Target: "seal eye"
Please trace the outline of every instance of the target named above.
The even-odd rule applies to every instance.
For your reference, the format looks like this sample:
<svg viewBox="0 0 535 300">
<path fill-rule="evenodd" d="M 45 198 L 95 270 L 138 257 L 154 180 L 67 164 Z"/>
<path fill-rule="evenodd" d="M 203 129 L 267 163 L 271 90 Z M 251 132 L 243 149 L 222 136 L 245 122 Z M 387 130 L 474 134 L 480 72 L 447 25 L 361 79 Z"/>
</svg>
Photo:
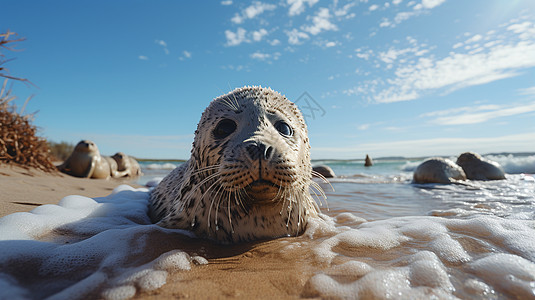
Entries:
<svg viewBox="0 0 535 300">
<path fill-rule="evenodd" d="M 286 122 L 282 121 L 277 121 L 279 122 L 275 123 L 275 127 L 280 134 L 286 137 L 289 137 L 293 135 L 293 131 L 292 129 Z"/>
<path fill-rule="evenodd" d="M 218 123 L 216 127 L 213 131 L 214 136 L 216 139 L 220 139 L 224 138 L 228 136 L 236 130 L 237 126 L 235 122 L 229 119 L 223 119 Z"/>
</svg>

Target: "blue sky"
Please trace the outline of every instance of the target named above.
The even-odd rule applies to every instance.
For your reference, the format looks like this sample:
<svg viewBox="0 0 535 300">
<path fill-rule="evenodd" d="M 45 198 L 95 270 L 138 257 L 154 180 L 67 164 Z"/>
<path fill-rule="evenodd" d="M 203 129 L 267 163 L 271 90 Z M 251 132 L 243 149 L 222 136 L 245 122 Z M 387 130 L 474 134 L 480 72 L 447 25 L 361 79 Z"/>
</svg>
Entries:
<svg viewBox="0 0 535 300">
<path fill-rule="evenodd" d="M 41 135 L 51 140 L 77 143 L 81 138 L 95 141 L 103 154 L 111 155 L 120 151 L 142 158 L 188 158 L 195 128 L 203 110 L 213 98 L 244 85 L 270 86 L 298 104 L 306 116 L 312 148 L 312 158 L 362 158 L 368 153 L 373 157 L 451 155 L 470 150 L 483 153 L 535 151 L 535 1 L 441 0 L 338 1 L 332 0 L 224 1 L 25 1 L 3 0 L 1 6 L 0 32 L 9 29 L 27 40 L 17 45 L 18 52 L 4 52 L 7 58 L 17 58 L 5 64 L 11 75 L 29 78 L 37 87 L 15 82 L 12 87 L 20 108 L 28 96 L 35 95 L 26 108 L 27 112 L 38 111 L 34 123 L 41 128 Z"/>
</svg>

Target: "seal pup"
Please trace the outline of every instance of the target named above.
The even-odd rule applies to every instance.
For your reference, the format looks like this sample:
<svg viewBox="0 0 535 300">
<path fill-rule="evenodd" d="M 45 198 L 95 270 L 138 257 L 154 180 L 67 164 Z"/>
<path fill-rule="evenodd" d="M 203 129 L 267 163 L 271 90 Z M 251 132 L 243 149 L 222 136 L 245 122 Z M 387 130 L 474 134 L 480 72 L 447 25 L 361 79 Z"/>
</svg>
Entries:
<svg viewBox="0 0 535 300">
<path fill-rule="evenodd" d="M 335 177 L 335 174 L 333 170 L 329 166 L 325 165 L 318 165 L 313 167 L 313 171 L 312 175 L 316 177 L 332 178 Z"/>
<path fill-rule="evenodd" d="M 101 156 L 97 146 L 95 143 L 89 140 L 81 140 L 75 147 L 71 154 L 62 164 L 57 167 L 60 171 L 69 175 L 77 177 L 101 179 L 108 179 L 111 175 L 111 169 L 108 160 Z"/>
<path fill-rule="evenodd" d="M 310 147 L 306 125 L 303 117 L 296 105 L 280 94 L 270 89 L 255 86 L 239 88 L 212 101 L 203 113 L 196 130 L 190 159 L 167 175 L 151 193 L 149 211 L 152 221 L 163 227 L 192 230 L 197 236 L 211 238 L 223 243 L 233 243 L 300 234 L 306 227 L 308 219 L 318 216 L 319 208 L 310 193 L 310 188 L 316 189 L 319 194 L 326 197 L 319 184 L 313 181 L 310 157 Z"/>
<path fill-rule="evenodd" d="M 118 173 L 119 177 L 137 177 L 142 175 L 140 167 L 138 161 L 131 157 L 127 155 L 122 152 L 118 152 L 112 156 L 113 159 L 116 163 L 118 167 Z"/>
<path fill-rule="evenodd" d="M 446 184 L 457 183 L 460 181 L 466 180 L 467 178 L 462 168 L 454 163 L 452 160 L 436 157 L 434 158 L 430 158 L 421 163 L 415 170 L 413 174 L 413 183 L 435 183 Z"/>
<path fill-rule="evenodd" d="M 491 161 L 481 157 L 482 156 L 478 154 L 473 152 L 465 152 L 458 157 L 456 161 L 457 165 L 461 166 L 465 173 L 468 179 L 473 180 L 500 180 L 505 179 L 505 173 L 501 167 L 497 162 Z"/>
</svg>

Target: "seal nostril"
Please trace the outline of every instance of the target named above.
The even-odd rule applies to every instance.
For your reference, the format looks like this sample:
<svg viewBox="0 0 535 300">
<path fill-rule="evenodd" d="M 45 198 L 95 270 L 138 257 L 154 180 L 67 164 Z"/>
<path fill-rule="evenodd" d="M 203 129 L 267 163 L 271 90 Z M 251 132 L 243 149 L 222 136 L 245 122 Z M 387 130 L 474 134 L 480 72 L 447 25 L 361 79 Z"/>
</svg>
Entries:
<svg viewBox="0 0 535 300">
<path fill-rule="evenodd" d="M 272 156 L 273 152 L 273 147 L 269 146 L 265 148 L 264 155 L 264 159 L 266 160 L 270 160 Z"/>
<path fill-rule="evenodd" d="M 254 144 L 249 144 L 251 145 L 246 146 L 246 149 L 247 153 L 251 159 L 256 160 L 259 158 L 260 153 L 261 153 L 259 148 L 258 145 Z"/>
<path fill-rule="evenodd" d="M 250 158 L 254 160 L 257 160 L 261 158 L 265 160 L 270 160 L 272 156 L 273 150 L 272 146 L 267 146 L 261 143 L 258 144 L 254 143 L 256 144 L 251 144 L 247 146 L 246 147 L 246 151 Z"/>
</svg>

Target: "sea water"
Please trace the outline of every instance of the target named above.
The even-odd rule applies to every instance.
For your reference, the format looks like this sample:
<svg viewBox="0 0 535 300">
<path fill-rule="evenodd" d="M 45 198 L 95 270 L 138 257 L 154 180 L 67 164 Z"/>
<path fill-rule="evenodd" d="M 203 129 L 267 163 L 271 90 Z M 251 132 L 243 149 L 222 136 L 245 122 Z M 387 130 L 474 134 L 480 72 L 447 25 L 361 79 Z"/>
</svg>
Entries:
<svg viewBox="0 0 535 300">
<path fill-rule="evenodd" d="M 277 239 L 263 244 L 262 251 L 271 251 L 280 272 L 295 272 L 297 259 L 301 284 L 295 284 L 293 295 L 307 297 L 377 299 L 507 299 L 535 299 L 535 156 L 487 156 L 500 163 L 507 173 L 506 180 L 481 182 L 470 181 L 463 185 L 411 184 L 412 172 L 422 160 L 376 160 L 374 166 L 365 168 L 362 161 L 328 161 L 314 162 L 331 166 L 338 176 L 327 183 L 318 180 L 328 196 L 328 202 L 320 201 L 323 215 L 309 223 L 303 236 Z M 17 213 L 0 218 L 0 299 L 31 298 L 70 299 L 83 298 L 128 299 L 137 293 L 157 290 L 165 284 L 170 273 L 185 272 L 203 265 L 208 268 L 220 247 L 207 245 L 199 246 L 195 237 L 187 231 L 163 229 L 150 223 L 147 216 L 148 190 L 119 186 L 107 197 L 93 199 L 80 196 L 67 196 L 55 205 L 43 205 L 28 213 Z M 163 177 L 178 164 L 171 162 L 144 162 L 140 164 L 145 175 L 138 182 L 145 183 L 156 177 Z"/>
</svg>

